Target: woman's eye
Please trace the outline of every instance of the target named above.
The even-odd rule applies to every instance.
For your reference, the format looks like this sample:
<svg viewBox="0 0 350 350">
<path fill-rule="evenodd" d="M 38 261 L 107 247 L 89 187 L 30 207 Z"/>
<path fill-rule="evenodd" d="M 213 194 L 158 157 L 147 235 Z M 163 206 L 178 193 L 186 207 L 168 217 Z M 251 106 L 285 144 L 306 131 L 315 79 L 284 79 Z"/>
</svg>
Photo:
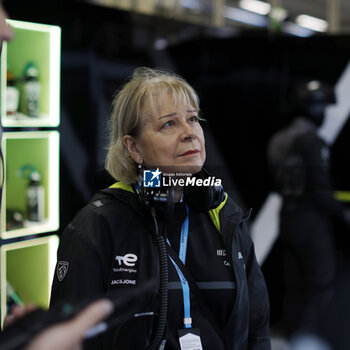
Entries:
<svg viewBox="0 0 350 350">
<path fill-rule="evenodd" d="M 164 124 L 163 124 L 162 128 L 168 128 L 174 125 L 175 124 L 173 120 L 169 120 L 169 121 Z"/>
<path fill-rule="evenodd" d="M 199 120 L 198 116 L 193 116 L 189 118 L 189 121 L 192 122 L 198 122 Z"/>
</svg>

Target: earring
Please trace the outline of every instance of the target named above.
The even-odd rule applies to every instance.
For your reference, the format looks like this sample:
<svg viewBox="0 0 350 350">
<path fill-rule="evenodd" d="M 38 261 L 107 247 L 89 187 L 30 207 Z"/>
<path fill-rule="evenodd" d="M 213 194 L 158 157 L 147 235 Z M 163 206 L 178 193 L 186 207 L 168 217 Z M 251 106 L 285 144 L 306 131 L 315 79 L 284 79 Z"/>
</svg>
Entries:
<svg viewBox="0 0 350 350">
<path fill-rule="evenodd" d="M 139 176 L 140 177 L 144 176 L 142 175 L 143 173 L 143 169 L 142 171 L 143 168 L 141 163 L 139 164 L 137 164 L 137 169 L 138 167 L 137 172 Z"/>
</svg>

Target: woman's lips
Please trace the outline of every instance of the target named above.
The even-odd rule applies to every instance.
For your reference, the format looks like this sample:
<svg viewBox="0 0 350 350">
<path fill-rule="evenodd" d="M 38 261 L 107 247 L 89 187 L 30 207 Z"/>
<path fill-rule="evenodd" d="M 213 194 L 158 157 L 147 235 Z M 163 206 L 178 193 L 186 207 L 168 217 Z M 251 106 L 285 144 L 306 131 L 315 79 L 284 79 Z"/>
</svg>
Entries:
<svg viewBox="0 0 350 350">
<path fill-rule="evenodd" d="M 199 150 L 192 150 L 188 151 L 180 155 L 181 156 L 190 156 L 195 155 L 199 153 Z"/>
</svg>

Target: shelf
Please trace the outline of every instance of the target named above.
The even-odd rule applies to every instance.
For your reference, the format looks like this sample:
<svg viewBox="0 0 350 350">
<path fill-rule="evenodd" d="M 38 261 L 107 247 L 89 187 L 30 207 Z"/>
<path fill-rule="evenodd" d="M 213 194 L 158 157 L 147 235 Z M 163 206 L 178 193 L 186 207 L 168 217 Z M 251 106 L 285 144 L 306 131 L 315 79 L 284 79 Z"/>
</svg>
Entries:
<svg viewBox="0 0 350 350">
<path fill-rule="evenodd" d="M 59 224 L 59 133 L 56 131 L 40 131 L 36 132 L 4 132 L 1 145 L 4 157 L 5 174 L 2 201 L 1 222 L 1 238 L 5 239 L 54 231 L 58 230 Z M 22 170 L 23 166 L 32 167 L 38 171 L 41 177 L 40 183 L 44 188 L 45 195 L 44 218 L 41 222 L 28 221 L 26 192 L 29 182 Z M 24 220 L 19 220 L 23 225 L 16 226 L 14 220 L 10 221 L 6 216 L 10 211 L 20 213 Z"/>
<path fill-rule="evenodd" d="M 31 302 L 43 308 L 48 308 L 50 299 L 51 287 L 56 261 L 56 256 L 59 240 L 57 235 L 51 235 L 51 236 L 17 242 L 15 243 L 2 245 L 0 249 L 1 259 L 1 326 L 7 311 L 6 308 L 6 287 L 7 281 L 9 281 L 24 304 Z"/>
<path fill-rule="evenodd" d="M 12 286 L 22 303 L 32 303 L 44 308 L 48 307 L 59 239 L 56 233 L 59 228 L 59 131 L 51 130 L 60 124 L 60 85 L 61 29 L 57 26 L 46 25 L 13 20 L 7 20 L 14 30 L 15 38 L 9 43 L 4 42 L 0 63 L 0 112 L 3 131 L 0 145 L 4 160 L 0 165 L 0 182 L 2 186 L 0 225 L 0 319 L 2 325 L 7 311 L 6 288 Z M 25 112 L 24 90 L 31 92 L 40 91 L 38 102 L 38 115 Z M 29 63 L 34 64 L 38 71 L 38 85 L 34 79 L 25 81 L 23 72 Z M 19 94 L 17 110 L 8 105 L 11 101 L 9 93 Z M 9 70 L 12 74 L 15 80 L 8 87 L 7 74 Z M 28 210 L 28 202 L 34 207 L 36 203 L 41 203 L 38 210 Z M 40 181 L 35 186 L 33 172 L 40 174 Z M 38 213 L 37 217 L 28 215 L 29 212 Z M 49 128 L 51 131 L 40 131 L 40 128 Z M 36 195 L 41 200 L 35 201 Z"/>
<path fill-rule="evenodd" d="M 60 119 L 59 97 L 60 93 L 60 52 L 61 30 L 58 26 L 40 24 L 11 20 L 7 22 L 13 27 L 15 34 L 15 39 L 8 43 L 4 42 L 1 58 L 1 122 L 4 127 L 55 127 L 59 125 Z M 39 117 L 30 117 L 22 113 L 21 103 L 17 114 L 11 115 L 7 115 L 6 110 L 7 69 L 10 69 L 16 79 L 21 79 L 25 65 L 29 62 L 33 62 L 37 65 L 39 72 L 39 80 L 41 85 L 41 89 L 39 103 Z M 15 85 L 19 90 L 21 95 L 22 87 L 23 83 L 19 82 Z"/>
</svg>

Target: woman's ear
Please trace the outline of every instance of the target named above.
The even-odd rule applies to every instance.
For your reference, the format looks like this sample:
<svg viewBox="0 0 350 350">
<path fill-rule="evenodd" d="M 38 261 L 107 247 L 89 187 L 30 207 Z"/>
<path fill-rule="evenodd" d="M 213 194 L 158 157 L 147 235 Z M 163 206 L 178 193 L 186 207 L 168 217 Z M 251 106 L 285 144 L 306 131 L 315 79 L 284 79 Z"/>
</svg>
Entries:
<svg viewBox="0 0 350 350">
<path fill-rule="evenodd" d="M 143 163 L 143 159 L 141 153 L 138 148 L 137 145 L 135 138 L 130 135 L 124 135 L 123 138 L 123 143 L 124 145 L 127 149 L 131 157 L 137 164 L 141 164 Z"/>
</svg>

